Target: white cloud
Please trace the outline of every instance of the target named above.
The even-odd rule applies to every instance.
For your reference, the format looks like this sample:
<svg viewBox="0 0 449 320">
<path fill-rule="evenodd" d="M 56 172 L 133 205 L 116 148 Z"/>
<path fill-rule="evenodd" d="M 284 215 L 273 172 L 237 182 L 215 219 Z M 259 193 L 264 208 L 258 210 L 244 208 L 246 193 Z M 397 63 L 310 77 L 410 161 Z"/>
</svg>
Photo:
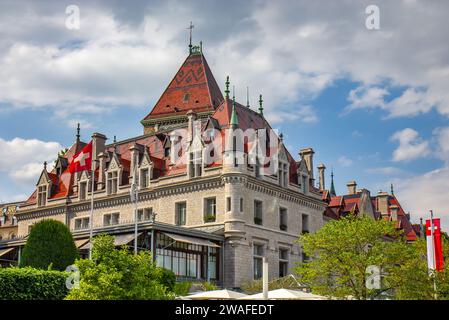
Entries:
<svg viewBox="0 0 449 320">
<path fill-rule="evenodd" d="M 306 123 L 315 123 L 319 120 L 314 109 L 310 106 L 306 105 L 307 106 L 299 106 L 297 110 L 292 110 L 288 112 L 284 110 L 274 110 L 264 115 L 271 124 L 277 124 L 283 122 L 292 122 L 294 121 Z"/>
<path fill-rule="evenodd" d="M 381 2 L 381 29 L 375 32 L 365 29 L 365 4 L 353 2 L 333 3 L 328 1 L 306 2 L 246 2 L 237 6 L 226 6 L 218 2 L 207 3 L 172 1 L 149 5 L 138 1 L 131 7 L 124 8 L 116 3 L 82 4 L 81 29 L 75 32 L 64 29 L 64 12 L 52 3 L 37 5 L 30 2 L 2 8 L 0 15 L 0 28 L 2 35 L 0 42 L 0 101 L 18 108 L 31 107 L 35 108 L 48 107 L 59 110 L 77 110 L 81 113 L 90 112 L 82 106 L 93 105 L 104 107 L 152 106 L 185 57 L 187 32 L 179 23 L 179 17 L 195 17 L 194 41 L 204 40 L 205 53 L 219 83 L 223 83 L 226 75 L 230 75 L 240 101 L 245 101 L 245 88 L 249 85 L 255 97 L 259 92 L 264 94 L 266 114 L 295 111 L 298 101 L 305 105 L 336 80 L 343 78 L 361 83 L 350 95 L 351 108 L 374 107 L 388 109 L 390 116 L 408 116 L 427 112 L 434 106 L 440 114 L 449 115 L 449 68 L 447 64 L 449 48 L 444 27 L 448 4 L 441 2 L 434 3 L 389 1 Z M 407 88 L 398 98 L 384 102 L 390 87 Z M 410 26 L 420 25 L 420 32 L 410 32 Z M 233 16 L 233 26 L 229 27 L 228 16 Z M 316 121 L 313 117 L 303 117 L 310 122 Z"/>
<path fill-rule="evenodd" d="M 398 131 L 392 135 L 391 140 L 394 141 L 398 141 L 399 145 L 393 153 L 393 161 L 397 162 L 402 161 L 407 161 L 427 156 L 430 152 L 429 143 L 421 138 L 416 130 L 409 128 L 408 128 Z"/>
<path fill-rule="evenodd" d="M 449 189 L 449 167 L 442 167 L 442 168 L 428 172 L 422 175 L 419 175 L 409 179 L 402 179 L 395 183 L 395 191 L 399 199 L 405 210 L 410 210 L 416 222 L 418 217 L 429 218 L 429 210 L 433 210 L 436 217 L 441 217 L 444 224 L 443 228 L 447 231 L 449 231 L 449 205 L 447 193 Z"/>
<path fill-rule="evenodd" d="M 52 161 L 56 158 L 58 151 L 63 148 L 58 142 L 46 142 L 35 139 L 29 139 L 29 140 L 16 137 L 13 139 L 8 141 L 0 138 L 0 173 L 2 172 L 6 173 L 12 178 L 14 182 L 26 184 L 35 183 L 41 170 L 43 169 L 43 162 L 46 161 L 49 163 L 49 168 L 50 170 Z"/>
<path fill-rule="evenodd" d="M 365 170 L 368 173 L 373 174 L 392 175 L 398 175 L 404 173 L 404 172 L 402 169 L 394 167 L 388 166 L 387 167 L 383 167 L 369 168 Z"/>
<path fill-rule="evenodd" d="M 348 167 L 352 165 L 353 164 L 353 160 L 350 159 L 343 155 L 344 156 L 340 156 L 337 161 L 342 167 Z"/>
</svg>

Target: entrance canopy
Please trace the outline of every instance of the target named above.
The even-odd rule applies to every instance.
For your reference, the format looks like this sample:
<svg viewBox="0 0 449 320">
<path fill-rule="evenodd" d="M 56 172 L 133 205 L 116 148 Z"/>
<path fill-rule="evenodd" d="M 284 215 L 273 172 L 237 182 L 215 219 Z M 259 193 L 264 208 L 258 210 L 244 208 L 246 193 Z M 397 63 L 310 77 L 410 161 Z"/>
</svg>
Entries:
<svg viewBox="0 0 449 320">
<path fill-rule="evenodd" d="M 0 257 L 7 254 L 8 253 L 15 249 L 16 248 L 6 248 L 4 249 L 0 249 Z"/>
<path fill-rule="evenodd" d="M 196 245 L 212 247 L 220 248 L 220 246 L 208 240 L 204 239 L 197 238 L 181 235 L 169 233 L 163 233 L 167 236 L 174 240 L 174 241 L 186 243 Z"/>
<path fill-rule="evenodd" d="M 116 246 L 120 246 L 125 245 L 134 240 L 134 233 L 129 233 L 131 234 L 123 234 L 114 236 L 114 245 Z M 78 248 L 81 250 L 90 249 L 90 241 Z M 141 232 L 137 234 L 137 238 L 138 237 L 143 233 Z"/>
</svg>

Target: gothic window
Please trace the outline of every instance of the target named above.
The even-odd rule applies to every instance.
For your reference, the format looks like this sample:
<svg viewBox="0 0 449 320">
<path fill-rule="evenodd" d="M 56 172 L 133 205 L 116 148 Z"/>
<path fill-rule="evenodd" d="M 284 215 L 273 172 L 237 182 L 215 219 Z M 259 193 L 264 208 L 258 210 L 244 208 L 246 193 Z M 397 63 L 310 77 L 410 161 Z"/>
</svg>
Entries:
<svg viewBox="0 0 449 320">
<path fill-rule="evenodd" d="M 112 194 L 116 194 L 118 189 L 118 172 L 116 171 L 111 171 L 113 172 L 108 172 L 107 177 L 107 191 L 108 195 Z"/>
<path fill-rule="evenodd" d="M 46 205 L 47 195 L 47 185 L 43 185 L 38 187 L 38 206 L 44 206 Z"/>
</svg>

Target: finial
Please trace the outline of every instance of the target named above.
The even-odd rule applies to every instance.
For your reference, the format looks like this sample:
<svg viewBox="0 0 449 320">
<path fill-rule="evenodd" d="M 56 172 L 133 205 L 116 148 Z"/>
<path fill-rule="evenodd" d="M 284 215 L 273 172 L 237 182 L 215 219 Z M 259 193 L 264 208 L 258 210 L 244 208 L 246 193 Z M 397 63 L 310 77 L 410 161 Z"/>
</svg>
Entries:
<svg viewBox="0 0 449 320">
<path fill-rule="evenodd" d="M 116 143 L 117 142 L 116 137 L 116 135 L 114 135 L 114 137 L 113 142 Z"/>
<path fill-rule="evenodd" d="M 332 196 L 336 196 L 335 188 L 334 183 L 334 178 L 333 167 L 331 170 L 331 183 L 330 192 L 331 196 L 334 195 Z"/>
<path fill-rule="evenodd" d="M 394 191 L 393 184 L 392 182 L 390 186 L 391 190 L 391 195 L 394 195 Z"/>
<path fill-rule="evenodd" d="M 233 98 L 234 102 L 233 102 L 235 105 L 235 85 L 233 85 Z"/>
<path fill-rule="evenodd" d="M 203 50 L 202 49 L 202 41 L 200 41 L 200 52 L 201 54 Z"/>
<path fill-rule="evenodd" d="M 280 133 L 279 138 L 282 143 L 283 140 L 283 135 L 284 134 Z"/>
<path fill-rule="evenodd" d="M 260 115 L 263 115 L 263 105 L 262 94 L 260 94 L 259 99 L 259 111 Z"/>
<path fill-rule="evenodd" d="M 44 164 L 44 170 L 48 169 L 47 168 L 47 161 L 44 161 L 43 166 Z"/>
<path fill-rule="evenodd" d="M 226 99 L 229 99 L 229 92 L 230 94 L 229 87 L 230 82 L 229 80 L 229 76 L 227 76 L 225 84 L 226 85 L 225 96 Z"/>
<path fill-rule="evenodd" d="M 245 105 L 249 108 L 250 108 L 249 99 L 249 88 L 247 85 L 247 105 Z"/>
<path fill-rule="evenodd" d="M 190 25 L 187 29 L 191 30 L 190 31 L 190 35 L 189 50 L 189 54 L 193 53 L 192 52 L 192 34 L 194 26 L 192 22 L 191 20 Z"/>
<path fill-rule="evenodd" d="M 233 127 L 237 127 L 238 125 L 238 119 L 236 110 L 235 105 L 235 96 L 233 97 L 232 112 L 230 121 L 230 125 Z"/>
<path fill-rule="evenodd" d="M 80 139 L 80 123 L 77 123 L 77 133 L 76 138 L 78 142 Z"/>
</svg>

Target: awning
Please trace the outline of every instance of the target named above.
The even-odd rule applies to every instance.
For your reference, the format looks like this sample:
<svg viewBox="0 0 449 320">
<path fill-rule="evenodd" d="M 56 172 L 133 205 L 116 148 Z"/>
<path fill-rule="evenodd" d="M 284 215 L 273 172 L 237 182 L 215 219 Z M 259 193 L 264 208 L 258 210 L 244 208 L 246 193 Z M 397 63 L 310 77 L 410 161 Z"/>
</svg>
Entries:
<svg viewBox="0 0 449 320">
<path fill-rule="evenodd" d="M 10 252 L 16 248 L 6 248 L 4 249 L 0 249 L 0 256 L 2 256 Z"/>
<path fill-rule="evenodd" d="M 116 246 L 120 246 L 125 245 L 134 240 L 134 233 L 130 233 L 132 234 L 128 234 L 116 235 L 114 238 L 114 245 Z M 78 248 L 81 250 L 90 249 L 90 241 Z M 138 237 L 143 233 L 141 232 L 137 234 L 137 238 Z"/>
<path fill-rule="evenodd" d="M 188 236 L 181 235 L 169 233 L 164 233 L 165 235 L 178 242 L 188 243 L 191 244 L 205 246 L 220 248 L 220 246 L 208 240 L 204 239 L 196 238 Z"/>
<path fill-rule="evenodd" d="M 75 246 L 78 248 L 82 247 L 84 245 L 88 242 L 89 242 L 89 239 L 81 239 L 73 241 L 75 242 Z"/>
</svg>

